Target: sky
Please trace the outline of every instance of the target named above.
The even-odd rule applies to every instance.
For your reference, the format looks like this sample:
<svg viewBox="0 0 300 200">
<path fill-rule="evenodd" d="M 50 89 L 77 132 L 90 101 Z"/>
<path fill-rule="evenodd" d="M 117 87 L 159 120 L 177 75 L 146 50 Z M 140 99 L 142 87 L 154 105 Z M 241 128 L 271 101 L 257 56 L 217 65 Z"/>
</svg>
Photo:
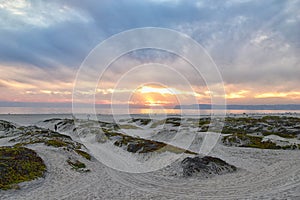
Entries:
<svg viewBox="0 0 300 200">
<path fill-rule="evenodd" d="M 29 0 L 0 0 L 0 102 L 10 103 L 17 102 L 38 102 L 67 103 L 72 102 L 72 93 L 78 70 L 84 60 L 97 45 L 114 35 L 130 29 L 146 27 L 159 27 L 175 30 L 187 35 L 199 43 L 205 50 L 217 66 L 223 81 L 227 103 L 234 104 L 296 104 L 300 102 L 300 0 L 217 0 L 213 1 L 203 0 L 96 0 L 49 1 Z M 114 61 L 105 72 L 95 90 L 96 104 L 125 103 L 150 106 L 172 106 L 177 104 L 206 103 L 211 103 L 211 93 L 204 79 L 195 74 L 190 64 L 183 59 L 169 52 L 148 49 L 130 52 Z M 93 94 L 88 91 L 82 95 L 88 98 L 92 98 Z M 102 69 L 100 65 L 94 73 L 99 73 Z M 146 66 L 132 70 L 132 68 L 140 65 Z"/>
</svg>

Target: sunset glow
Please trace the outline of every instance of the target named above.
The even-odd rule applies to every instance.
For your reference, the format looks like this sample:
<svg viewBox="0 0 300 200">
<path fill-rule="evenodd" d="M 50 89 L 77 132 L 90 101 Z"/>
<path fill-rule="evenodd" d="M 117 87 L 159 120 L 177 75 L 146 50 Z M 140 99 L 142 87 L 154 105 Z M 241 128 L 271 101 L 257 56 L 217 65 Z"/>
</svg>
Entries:
<svg viewBox="0 0 300 200">
<path fill-rule="evenodd" d="M 187 35 L 200 44 L 216 64 L 223 79 L 223 83 L 217 83 L 211 87 L 220 88 L 224 86 L 227 103 L 244 104 L 296 104 L 300 103 L 299 29 L 300 25 L 299 10 L 299 4 L 293 1 L 284 1 L 275 3 L 271 8 L 269 1 L 262 1 L 254 3 L 250 1 L 222 1 L 214 3 L 204 2 L 199 6 L 198 1 L 154 1 L 111 3 L 103 4 L 94 2 L 78 3 L 49 1 L 42 4 L 26 1 L 5 1 L 0 3 L 0 89 L 0 102 L 72 102 L 72 93 L 78 70 L 84 60 L 91 50 L 111 36 L 135 27 L 160 27 L 177 31 Z M 82 99 L 82 103 L 91 102 L 102 104 L 129 104 L 151 106 L 173 106 L 179 104 L 210 103 L 211 97 L 220 95 L 209 91 L 205 78 L 215 77 L 210 70 L 203 70 L 204 77 L 199 76 L 188 63 L 178 56 L 171 53 L 146 49 L 148 50 L 130 52 L 115 60 L 101 76 L 105 66 L 98 66 L 97 58 L 90 63 L 94 70 L 87 74 L 85 82 L 81 85 L 82 89 L 78 94 Z M 135 66 L 142 66 L 146 64 L 150 65 L 146 70 L 141 70 L 135 74 L 129 75 L 125 82 L 117 85 L 118 81 Z M 160 63 L 161 67 L 166 66 L 173 70 L 159 72 L 159 67 L 152 67 L 151 63 Z M 100 85 L 94 85 L 90 79 L 91 75 L 99 76 Z M 145 9 L 151 7 L 156 8 L 156 15 L 150 14 Z M 115 9 L 123 14 L 111 15 L 110 11 Z M 134 13 L 130 19 L 122 17 L 129 12 Z M 111 100 L 114 95 L 119 98 L 115 101 Z M 225 9 L 217 12 L 217 7 Z M 90 8 L 98 8 L 98 13 Z M 200 13 L 211 13 L 206 16 Z M 161 41 L 167 40 L 162 36 Z M 248 12 L 242 12 L 245 8 Z"/>
<path fill-rule="evenodd" d="M 142 88 L 137 91 L 143 94 L 148 93 L 158 93 L 162 95 L 169 94 L 167 95 L 172 95 L 181 94 L 181 92 L 173 88 L 163 88 L 155 87 L 147 86 L 143 86 Z"/>
<path fill-rule="evenodd" d="M 176 104 L 176 94 L 173 93 L 170 88 L 167 88 L 155 86 L 146 85 L 148 86 L 143 86 L 135 90 L 133 94 L 132 95 L 131 102 L 132 104 L 141 105 L 152 107 L 163 106 L 168 106 Z"/>
</svg>

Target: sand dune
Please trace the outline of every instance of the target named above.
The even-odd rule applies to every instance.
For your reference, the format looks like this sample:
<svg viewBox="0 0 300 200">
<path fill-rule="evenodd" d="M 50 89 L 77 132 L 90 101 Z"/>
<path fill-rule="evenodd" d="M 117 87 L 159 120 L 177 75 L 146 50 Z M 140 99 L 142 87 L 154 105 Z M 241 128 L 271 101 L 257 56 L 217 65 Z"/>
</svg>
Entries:
<svg viewBox="0 0 300 200">
<path fill-rule="evenodd" d="M 47 172 L 45 178 L 41 178 L 37 180 L 21 183 L 21 190 L 16 190 L 0 191 L 0 199 L 114 199 L 300 199 L 300 150 L 276 150 L 248 148 L 242 148 L 230 146 L 225 146 L 219 143 L 209 155 L 219 158 L 237 167 L 236 172 L 206 178 L 194 176 L 188 177 L 179 176 L 180 170 L 178 171 L 181 160 L 190 155 L 184 155 L 167 167 L 156 171 L 145 173 L 128 173 L 115 170 L 106 166 L 94 157 L 90 160 L 85 159 L 81 156 L 73 152 L 39 143 L 27 145 L 27 147 L 36 151 L 40 157 L 44 160 L 47 167 Z M 85 163 L 90 172 L 80 172 L 73 169 L 66 161 L 68 158 L 77 159 Z M 61 129 L 63 133 L 72 136 L 72 126 L 66 123 Z M 0 143 L 2 145 L 14 144 L 9 142 L 8 138 L 1 138 Z M 50 128 L 52 125 L 49 120 L 48 123 L 41 122 L 35 124 Z M 74 136 L 74 140 L 80 141 L 78 137 Z M 86 150 L 93 155 L 93 151 Z M 133 153 L 127 152 L 128 156 Z"/>
</svg>

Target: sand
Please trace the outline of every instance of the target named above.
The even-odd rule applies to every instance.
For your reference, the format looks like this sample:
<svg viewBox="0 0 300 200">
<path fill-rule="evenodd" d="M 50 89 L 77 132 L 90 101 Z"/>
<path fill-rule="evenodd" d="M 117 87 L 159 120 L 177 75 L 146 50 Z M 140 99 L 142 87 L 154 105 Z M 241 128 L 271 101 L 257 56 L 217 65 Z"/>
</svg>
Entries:
<svg viewBox="0 0 300 200">
<path fill-rule="evenodd" d="M 0 199 L 12 199 L 10 200 L 23 199 L 296 199 L 300 199 L 300 151 L 294 150 L 267 150 L 248 148 L 228 147 L 218 144 L 209 155 L 217 157 L 222 159 L 238 168 L 237 172 L 206 179 L 200 179 L 195 177 L 189 178 L 185 178 L 174 176 L 168 176 L 162 171 L 137 174 L 119 172 L 108 167 L 94 158 L 90 161 L 85 161 L 87 167 L 92 172 L 82 173 L 72 170 L 65 160 L 70 156 L 74 156 L 63 150 L 58 148 L 50 147 L 40 144 L 28 145 L 28 147 L 36 151 L 44 160 L 47 166 L 47 173 L 45 177 L 34 181 L 22 183 L 20 190 L 0 191 Z M 8 145 L 8 139 L 0 139 L 0 145 Z M 24 123 L 30 124 L 35 123 L 32 118 Z M 79 155 L 77 159 L 82 159 Z"/>
</svg>

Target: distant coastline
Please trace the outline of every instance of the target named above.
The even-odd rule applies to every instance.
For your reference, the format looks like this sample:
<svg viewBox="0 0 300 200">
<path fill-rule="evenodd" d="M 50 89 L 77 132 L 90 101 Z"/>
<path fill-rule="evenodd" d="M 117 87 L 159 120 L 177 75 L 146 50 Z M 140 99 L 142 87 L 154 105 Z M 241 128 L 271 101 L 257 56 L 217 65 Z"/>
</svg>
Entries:
<svg viewBox="0 0 300 200">
<path fill-rule="evenodd" d="M 173 108 L 176 109 L 199 109 L 212 110 L 210 109 L 223 110 L 225 109 L 230 110 L 300 110 L 300 104 L 284 104 L 264 105 L 238 105 L 232 104 L 226 105 L 222 105 L 202 104 L 193 104 L 191 105 L 177 105 Z"/>
<path fill-rule="evenodd" d="M 199 110 L 202 112 L 200 113 L 209 115 L 213 111 L 221 111 L 226 109 L 227 113 L 239 114 L 246 113 L 284 113 L 295 112 L 300 113 L 300 104 L 285 104 L 263 105 L 239 105 L 235 104 L 223 105 L 199 104 L 187 105 L 181 105 L 164 107 L 163 109 L 160 107 L 151 107 L 139 105 L 130 105 L 129 108 L 125 105 L 116 105 L 112 106 L 108 104 L 96 104 L 95 107 L 97 114 L 128 114 L 129 111 L 132 114 L 176 114 L 197 115 Z M 72 103 L 46 103 L 40 102 L 36 103 L 32 102 L 0 102 L 0 114 L 70 114 L 74 112 L 72 109 Z M 91 113 L 91 105 L 85 104 L 79 104 L 76 110 L 76 113 Z"/>
</svg>

